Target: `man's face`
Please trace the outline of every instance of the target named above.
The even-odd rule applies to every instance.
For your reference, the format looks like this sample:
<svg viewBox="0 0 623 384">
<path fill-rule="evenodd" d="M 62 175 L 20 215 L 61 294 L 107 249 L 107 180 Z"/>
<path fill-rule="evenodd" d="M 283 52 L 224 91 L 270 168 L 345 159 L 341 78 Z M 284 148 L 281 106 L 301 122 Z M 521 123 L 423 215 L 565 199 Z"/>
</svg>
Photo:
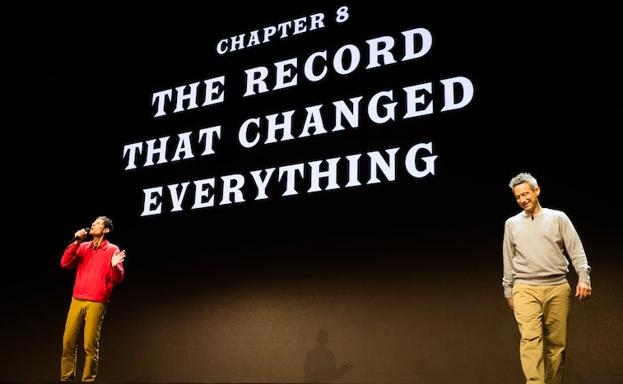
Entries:
<svg viewBox="0 0 623 384">
<path fill-rule="evenodd" d="M 538 202 L 538 198 L 540 191 L 539 187 L 537 187 L 533 190 L 531 186 L 526 182 L 516 185 L 512 190 L 516 200 L 518 204 L 525 212 L 529 213 L 533 212 L 536 207 Z"/>
<path fill-rule="evenodd" d="M 90 229 L 89 234 L 93 236 L 99 236 L 103 234 L 108 232 L 108 228 L 105 228 L 105 224 L 103 220 L 101 219 L 96 219 L 92 224 Z"/>
</svg>

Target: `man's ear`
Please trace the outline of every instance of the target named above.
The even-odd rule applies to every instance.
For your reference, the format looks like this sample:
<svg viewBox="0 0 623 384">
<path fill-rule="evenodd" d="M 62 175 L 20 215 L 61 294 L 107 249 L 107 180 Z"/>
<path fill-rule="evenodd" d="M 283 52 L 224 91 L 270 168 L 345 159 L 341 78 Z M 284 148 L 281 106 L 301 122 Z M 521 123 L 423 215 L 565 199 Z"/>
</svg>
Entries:
<svg viewBox="0 0 623 384">
<path fill-rule="evenodd" d="M 540 187 L 537 186 L 534 191 L 537 197 L 538 196 L 539 196 L 541 191 Z"/>
<path fill-rule="evenodd" d="M 105 228 L 103 231 L 104 233 L 108 233 L 109 232 L 109 228 Z"/>
</svg>

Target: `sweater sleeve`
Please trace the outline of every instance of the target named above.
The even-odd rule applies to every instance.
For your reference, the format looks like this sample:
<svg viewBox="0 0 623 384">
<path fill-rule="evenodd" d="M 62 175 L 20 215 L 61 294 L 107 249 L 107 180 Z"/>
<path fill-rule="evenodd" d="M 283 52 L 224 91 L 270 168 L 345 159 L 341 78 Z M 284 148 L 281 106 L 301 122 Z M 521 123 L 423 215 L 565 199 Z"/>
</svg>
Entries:
<svg viewBox="0 0 623 384">
<path fill-rule="evenodd" d="M 75 241 L 68 245 L 63 254 L 61 258 L 60 263 L 61 267 L 67 269 L 74 269 L 79 262 L 81 256 L 79 255 L 80 248 L 80 243 Z"/>
<path fill-rule="evenodd" d="M 508 298 L 512 297 L 512 289 L 514 281 L 514 274 L 512 261 L 514 253 L 514 247 L 513 247 L 509 221 L 508 220 L 505 224 L 503 244 L 503 275 L 502 284 L 504 288 L 504 296 Z"/>
<path fill-rule="evenodd" d="M 569 257 L 571 260 L 575 270 L 579 277 L 579 281 L 590 283 L 590 273 L 591 269 L 588 263 L 586 255 L 580 238 L 571 221 L 566 214 L 562 213 L 560 217 L 560 228 L 565 248 Z"/>
</svg>

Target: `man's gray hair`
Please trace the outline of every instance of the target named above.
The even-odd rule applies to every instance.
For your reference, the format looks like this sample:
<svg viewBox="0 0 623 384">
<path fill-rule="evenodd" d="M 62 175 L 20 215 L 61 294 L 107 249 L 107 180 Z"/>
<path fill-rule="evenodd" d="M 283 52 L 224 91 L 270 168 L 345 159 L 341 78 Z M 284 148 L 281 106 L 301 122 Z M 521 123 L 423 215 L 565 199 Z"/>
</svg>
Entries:
<svg viewBox="0 0 623 384">
<path fill-rule="evenodd" d="M 512 189 L 516 186 L 523 183 L 528 183 L 533 190 L 537 188 L 538 186 L 537 180 L 529 173 L 520 173 L 516 176 L 512 178 L 508 186 Z"/>
</svg>

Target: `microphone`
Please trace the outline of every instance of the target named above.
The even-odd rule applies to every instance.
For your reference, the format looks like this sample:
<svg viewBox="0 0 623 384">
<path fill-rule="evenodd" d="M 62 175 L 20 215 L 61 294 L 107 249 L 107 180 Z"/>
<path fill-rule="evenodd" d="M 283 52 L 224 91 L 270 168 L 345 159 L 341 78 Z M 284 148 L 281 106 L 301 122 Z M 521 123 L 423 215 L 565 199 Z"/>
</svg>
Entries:
<svg viewBox="0 0 623 384">
<path fill-rule="evenodd" d="M 84 239 L 77 236 L 75 236 L 73 240 L 74 241 L 81 241 Z M 87 232 L 87 236 L 89 232 L 91 227 L 90 226 L 88 227 L 82 228 Z"/>
</svg>

